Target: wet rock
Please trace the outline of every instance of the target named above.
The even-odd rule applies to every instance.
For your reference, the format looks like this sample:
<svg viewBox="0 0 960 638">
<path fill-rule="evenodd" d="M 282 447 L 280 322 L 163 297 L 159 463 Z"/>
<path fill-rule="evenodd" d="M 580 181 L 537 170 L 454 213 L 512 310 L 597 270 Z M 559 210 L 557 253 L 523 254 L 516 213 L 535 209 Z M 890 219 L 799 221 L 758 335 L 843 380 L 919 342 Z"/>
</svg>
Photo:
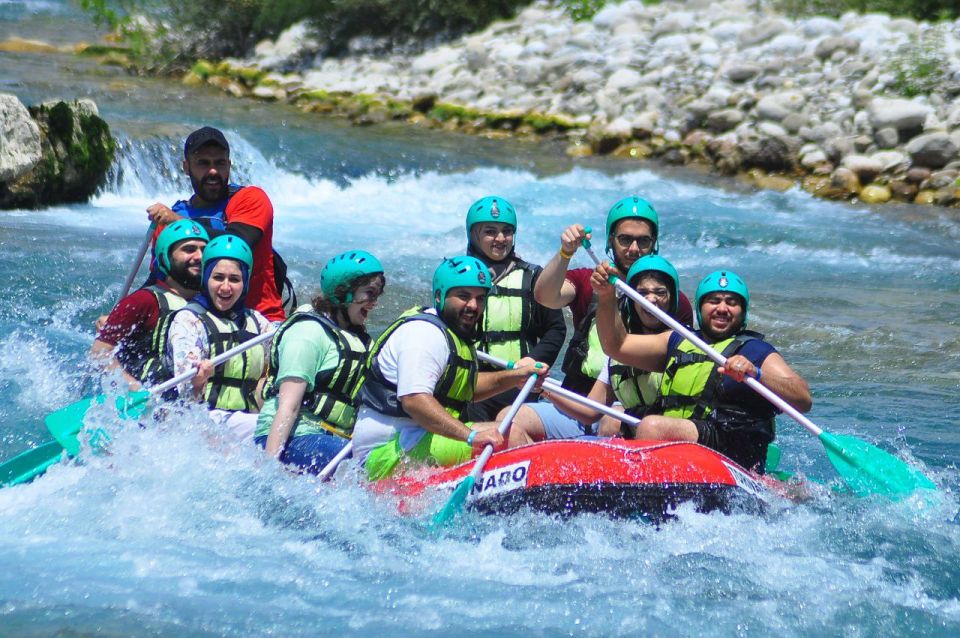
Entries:
<svg viewBox="0 0 960 638">
<path fill-rule="evenodd" d="M 835 170 L 831 176 L 831 185 L 836 188 L 840 189 L 851 196 L 855 195 L 861 190 L 860 182 L 856 174 L 849 169 L 841 167 Z"/>
<path fill-rule="evenodd" d="M 890 189 L 887 185 L 873 184 L 869 184 L 859 191 L 858 197 L 861 201 L 868 204 L 880 204 L 888 202 L 893 197 Z"/>
<path fill-rule="evenodd" d="M 36 140 L 30 127 L 21 118 L 23 113 L 5 96 L 0 103 L 5 110 L 13 114 L 18 124 L 11 129 L 24 144 L 23 150 L 17 155 L 34 161 L 7 162 L 10 169 L 0 172 L 0 208 L 35 208 L 62 203 L 74 203 L 87 201 L 105 181 L 108 170 L 113 160 L 115 145 L 105 121 L 100 118 L 95 103 L 87 99 L 70 102 L 52 101 L 30 107 L 28 111 L 39 137 L 40 157 L 36 158 Z M 0 152 L 0 161 L 4 161 L 8 155 L 8 138 L 5 134 Z"/>
<path fill-rule="evenodd" d="M 898 201 L 907 202 L 913 201 L 918 192 L 917 186 L 904 180 L 892 180 L 889 185 L 893 199 Z"/>
<path fill-rule="evenodd" d="M 746 140 L 741 143 L 740 148 L 742 160 L 742 166 L 746 168 L 755 167 L 771 172 L 790 170 L 793 166 L 793 157 L 789 147 L 783 140 L 770 137 L 763 137 L 755 140 Z"/>
<path fill-rule="evenodd" d="M 936 132 L 918 136 L 907 144 L 906 149 L 915 164 L 931 168 L 940 168 L 956 158 L 958 149 L 948 134 L 941 132 Z"/>
<path fill-rule="evenodd" d="M 929 177 L 921 182 L 919 186 L 920 190 L 937 190 L 954 185 L 958 174 L 955 170 L 945 170 L 932 173 Z"/>
<path fill-rule="evenodd" d="M 905 178 L 909 182 L 918 184 L 929 178 L 932 173 L 930 169 L 923 167 L 912 167 L 907 172 Z"/>
<path fill-rule="evenodd" d="M 915 197 L 913 201 L 914 204 L 923 205 L 930 205 L 936 203 L 936 192 L 927 190 L 928 191 L 919 191 Z"/>
<path fill-rule="evenodd" d="M 883 171 L 883 165 L 878 161 L 870 157 L 855 154 L 844 157 L 841 162 L 841 166 L 853 172 L 858 178 L 861 183 L 867 183 L 871 181 Z"/>
</svg>

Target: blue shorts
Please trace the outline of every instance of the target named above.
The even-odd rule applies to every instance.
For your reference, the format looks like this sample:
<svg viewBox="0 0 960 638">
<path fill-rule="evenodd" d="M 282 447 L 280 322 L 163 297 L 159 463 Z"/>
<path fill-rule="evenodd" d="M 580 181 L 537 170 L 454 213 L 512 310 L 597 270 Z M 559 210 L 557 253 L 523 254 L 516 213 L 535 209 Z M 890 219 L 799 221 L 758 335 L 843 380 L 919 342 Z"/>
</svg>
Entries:
<svg viewBox="0 0 960 638">
<path fill-rule="evenodd" d="M 547 439 L 567 439 L 579 437 L 586 434 L 582 425 L 575 419 L 561 412 L 552 404 L 548 402 L 539 402 L 524 404 L 536 412 L 543 424 Z M 593 430 L 597 429 L 594 424 Z"/>
<path fill-rule="evenodd" d="M 330 434 L 325 433 L 296 436 L 289 439 L 285 448 L 279 459 L 282 463 L 295 466 L 303 472 L 318 474 L 347 444 L 349 440 Z M 268 435 L 261 435 L 254 438 L 255 445 L 265 448 Z M 349 458 L 353 455 L 349 455 L 345 458 Z"/>
</svg>

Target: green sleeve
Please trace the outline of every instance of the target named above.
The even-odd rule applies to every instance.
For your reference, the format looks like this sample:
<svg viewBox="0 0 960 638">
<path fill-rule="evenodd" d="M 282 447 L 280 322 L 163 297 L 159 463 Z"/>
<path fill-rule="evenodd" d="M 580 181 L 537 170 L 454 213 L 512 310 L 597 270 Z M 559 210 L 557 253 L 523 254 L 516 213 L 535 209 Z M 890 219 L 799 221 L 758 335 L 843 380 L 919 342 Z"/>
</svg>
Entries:
<svg viewBox="0 0 960 638">
<path fill-rule="evenodd" d="M 338 361 L 337 348 L 325 329 L 315 322 L 303 320 L 290 327 L 284 334 L 279 345 L 279 364 L 276 378 L 280 381 L 286 378 L 294 378 L 307 381 L 307 391 L 312 391 L 316 375 L 322 371 L 335 368 Z"/>
</svg>

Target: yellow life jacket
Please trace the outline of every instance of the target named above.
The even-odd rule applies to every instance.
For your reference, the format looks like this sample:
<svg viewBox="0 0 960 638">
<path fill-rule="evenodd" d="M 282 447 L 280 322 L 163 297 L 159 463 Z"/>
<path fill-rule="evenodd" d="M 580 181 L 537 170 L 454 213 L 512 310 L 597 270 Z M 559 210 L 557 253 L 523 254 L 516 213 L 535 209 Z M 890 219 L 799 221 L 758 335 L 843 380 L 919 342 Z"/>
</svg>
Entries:
<svg viewBox="0 0 960 638">
<path fill-rule="evenodd" d="M 123 357 L 118 357 L 125 370 L 143 383 L 154 384 L 167 380 L 170 376 L 164 363 L 164 333 L 163 329 L 167 318 L 174 313 L 187 305 L 187 300 L 170 290 L 156 284 L 143 288 L 153 294 L 158 305 L 159 313 L 157 323 L 152 332 L 139 334 L 131 352 L 140 353 L 149 353 L 145 357 L 135 360 Z"/>
<path fill-rule="evenodd" d="M 536 344 L 527 336 L 533 316 L 534 306 L 533 291 L 533 282 L 537 268 L 521 260 L 517 260 L 513 269 L 502 278 L 495 282 L 495 287 L 486 298 L 486 307 L 483 315 L 480 342 L 481 349 L 491 355 L 509 361 L 516 361 L 528 355 Z"/>
<path fill-rule="evenodd" d="M 265 371 L 266 362 L 262 347 L 253 347 L 216 366 L 204 389 L 203 399 L 210 409 L 251 412 L 258 412 L 259 406 L 256 397 L 256 388 Z M 180 312 L 191 312 L 197 315 L 206 332 L 209 346 L 209 358 L 213 358 L 259 334 L 259 326 L 251 311 L 245 312 L 241 325 L 232 320 L 219 317 L 196 302 L 189 302 Z M 169 332 L 169 321 L 165 331 L 164 352 Z M 176 312 L 170 314 L 171 321 Z"/>
<path fill-rule="evenodd" d="M 279 369 L 279 346 L 287 330 L 296 323 L 303 321 L 315 321 L 324 329 L 337 348 L 338 362 L 334 369 L 318 372 L 313 383 L 313 389 L 304 395 L 301 406 L 316 418 L 319 426 L 334 434 L 347 438 L 351 437 L 359 404 L 359 391 L 364 382 L 366 368 L 367 344 L 359 336 L 342 329 L 327 316 L 310 311 L 298 311 L 290 316 L 278 329 L 273 338 L 270 353 L 270 373 L 265 386 L 265 399 L 274 396 L 279 391 L 276 374 Z"/>
<path fill-rule="evenodd" d="M 427 307 L 414 307 L 401 314 L 373 344 L 367 358 L 367 377 L 360 393 L 360 402 L 376 411 L 391 416 L 410 417 L 403 409 L 397 395 L 397 386 L 385 378 L 380 369 L 377 357 L 389 337 L 401 326 L 412 321 L 425 321 L 437 327 L 445 335 L 450 353 L 444 369 L 434 390 L 433 396 L 450 414 L 459 419 L 462 412 L 473 397 L 478 372 L 475 345 L 458 337 L 437 315 L 425 312 Z"/>
<path fill-rule="evenodd" d="M 661 382 L 658 408 L 664 416 L 691 419 L 702 419 L 714 412 L 718 406 L 717 392 L 721 379 L 717 364 L 693 343 L 684 338 L 679 344 L 668 352 L 668 358 Z M 763 338 L 758 333 L 744 331 L 735 336 L 711 345 L 725 357 L 730 357 L 742 348 L 745 343 L 752 339 Z"/>
<path fill-rule="evenodd" d="M 654 406 L 658 398 L 661 381 L 663 374 L 656 372 L 650 372 L 622 364 L 611 359 L 608 368 L 610 385 L 617 399 L 621 403 L 628 414 L 641 418 Z"/>
</svg>

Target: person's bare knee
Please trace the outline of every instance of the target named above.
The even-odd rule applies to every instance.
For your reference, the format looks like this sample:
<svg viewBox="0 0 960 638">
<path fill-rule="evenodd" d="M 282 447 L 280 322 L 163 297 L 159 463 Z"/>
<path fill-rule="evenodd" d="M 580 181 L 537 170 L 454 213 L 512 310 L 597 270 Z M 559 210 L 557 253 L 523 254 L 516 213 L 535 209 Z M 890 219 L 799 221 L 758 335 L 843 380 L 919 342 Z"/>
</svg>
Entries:
<svg viewBox="0 0 960 638">
<path fill-rule="evenodd" d="M 527 406 L 521 406 L 514 418 L 510 430 L 508 447 L 515 447 L 528 444 L 534 442 L 534 440 L 542 440 L 542 436 L 538 439 L 535 438 L 536 433 L 543 430 L 542 423 L 534 410 Z M 500 423 L 510 408 L 505 408 L 498 415 L 497 419 Z"/>
</svg>

